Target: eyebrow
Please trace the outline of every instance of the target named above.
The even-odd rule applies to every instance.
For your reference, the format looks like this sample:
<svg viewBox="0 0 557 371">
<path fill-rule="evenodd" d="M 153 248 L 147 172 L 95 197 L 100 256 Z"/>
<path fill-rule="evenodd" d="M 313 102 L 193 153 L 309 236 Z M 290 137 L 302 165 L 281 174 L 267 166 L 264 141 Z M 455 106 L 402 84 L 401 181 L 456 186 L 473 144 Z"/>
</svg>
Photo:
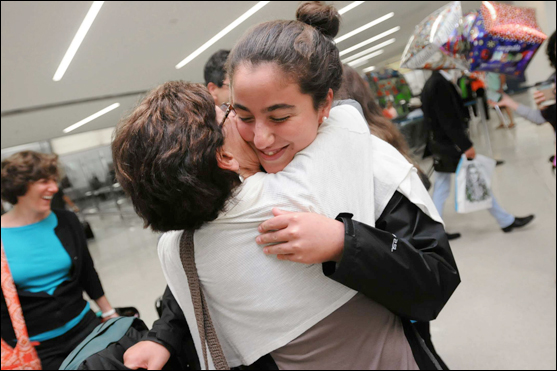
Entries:
<svg viewBox="0 0 557 371">
<path fill-rule="evenodd" d="M 284 104 L 278 104 L 268 107 L 263 110 L 263 113 L 266 113 L 274 111 L 280 109 L 286 109 L 295 108 L 295 106 L 294 105 Z M 233 106 L 238 109 L 249 112 L 251 112 L 248 108 L 240 104 L 234 102 Z"/>
</svg>

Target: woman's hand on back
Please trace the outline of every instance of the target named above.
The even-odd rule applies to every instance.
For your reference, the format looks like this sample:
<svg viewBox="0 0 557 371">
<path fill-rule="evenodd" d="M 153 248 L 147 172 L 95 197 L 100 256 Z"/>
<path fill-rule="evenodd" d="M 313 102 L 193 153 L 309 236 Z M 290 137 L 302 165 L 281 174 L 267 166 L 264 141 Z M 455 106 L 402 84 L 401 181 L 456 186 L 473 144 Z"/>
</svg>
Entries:
<svg viewBox="0 0 557 371">
<path fill-rule="evenodd" d="M 287 260 L 307 264 L 316 264 L 331 261 L 340 262 L 344 246 L 344 224 L 338 221 L 319 214 L 299 212 L 287 212 L 274 207 L 273 212 L 274 217 L 262 223 L 259 227 L 260 236 L 255 241 L 260 245 L 265 245 L 271 243 L 276 244 L 264 247 L 264 253 L 268 255 L 277 255 L 278 260 Z"/>
<path fill-rule="evenodd" d="M 130 348 L 123 354 L 124 366 L 134 370 L 139 368 L 151 370 L 161 370 L 168 361 L 171 354 L 165 347 L 157 343 L 150 341 L 141 341 Z"/>
</svg>

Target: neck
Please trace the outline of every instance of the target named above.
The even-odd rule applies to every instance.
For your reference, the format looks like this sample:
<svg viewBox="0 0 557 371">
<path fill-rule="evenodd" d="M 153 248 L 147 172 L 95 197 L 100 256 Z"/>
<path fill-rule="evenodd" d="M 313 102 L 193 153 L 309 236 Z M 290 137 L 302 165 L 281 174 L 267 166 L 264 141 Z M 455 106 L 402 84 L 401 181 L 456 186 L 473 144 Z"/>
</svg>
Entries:
<svg viewBox="0 0 557 371">
<path fill-rule="evenodd" d="M 51 209 L 46 212 L 37 212 L 23 206 L 16 204 L 5 216 L 10 216 L 9 221 L 9 225 L 15 227 L 19 226 L 23 226 L 33 224 L 39 222 L 49 216 L 51 212 Z"/>
<path fill-rule="evenodd" d="M 240 168 L 238 171 L 239 174 L 244 180 L 248 178 L 253 175 L 254 175 L 259 171 L 250 169 Z"/>
</svg>

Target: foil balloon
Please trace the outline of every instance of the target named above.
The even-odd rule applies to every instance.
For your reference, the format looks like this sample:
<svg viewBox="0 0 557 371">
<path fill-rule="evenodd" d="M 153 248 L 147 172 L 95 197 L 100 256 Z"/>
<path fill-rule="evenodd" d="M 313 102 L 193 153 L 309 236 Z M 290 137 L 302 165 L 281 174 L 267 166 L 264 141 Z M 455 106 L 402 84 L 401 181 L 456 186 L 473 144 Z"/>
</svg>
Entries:
<svg viewBox="0 0 557 371">
<path fill-rule="evenodd" d="M 457 1 L 444 6 L 431 14 L 416 26 L 415 30 L 406 47 L 401 60 L 401 67 L 413 69 L 428 69 L 432 70 L 449 69 L 467 69 L 467 63 L 466 58 L 455 58 L 442 47 L 449 41 L 451 36 L 457 28 L 462 15 L 461 3 Z"/>
<path fill-rule="evenodd" d="M 517 76 L 522 76 L 529 63 L 540 46 L 547 37 L 541 30 L 537 24 L 535 16 L 535 9 L 529 8 L 521 8 L 509 5 L 484 1 L 469 36 L 471 49 L 468 54 L 468 59 L 471 71 L 486 71 Z"/>
<path fill-rule="evenodd" d="M 459 24 L 452 33 L 446 43 L 442 46 L 442 50 L 451 57 L 459 61 L 461 66 L 469 69 L 468 57 L 471 49 L 470 39 L 470 35 L 477 18 L 479 12 L 475 11 L 465 15 L 459 20 Z"/>
</svg>

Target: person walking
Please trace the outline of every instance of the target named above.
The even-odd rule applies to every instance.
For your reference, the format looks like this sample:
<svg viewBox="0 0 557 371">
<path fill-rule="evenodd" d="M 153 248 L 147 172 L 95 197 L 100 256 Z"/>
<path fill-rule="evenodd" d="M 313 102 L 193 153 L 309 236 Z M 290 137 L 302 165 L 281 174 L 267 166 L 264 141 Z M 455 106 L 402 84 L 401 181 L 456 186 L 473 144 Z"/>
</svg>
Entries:
<svg viewBox="0 0 557 371">
<path fill-rule="evenodd" d="M 463 153 L 469 159 L 473 159 L 477 156 L 475 149 L 467 134 L 469 118 L 462 99 L 451 81 L 452 77 L 446 71 L 435 71 L 426 83 L 422 92 L 422 106 L 425 121 L 428 132 L 428 149 L 433 156 L 435 173 L 434 189 L 432 197 L 439 213 L 442 216 L 445 203 L 450 193 L 452 174 L 456 173 L 457 167 Z M 534 214 L 523 218 L 513 216 L 501 207 L 495 197 L 493 197 L 493 207 L 488 210 L 497 221 L 502 230 L 506 233 L 510 232 L 516 228 L 524 227 L 534 219 Z M 460 238 L 460 233 L 449 234 L 450 239 Z"/>
</svg>

